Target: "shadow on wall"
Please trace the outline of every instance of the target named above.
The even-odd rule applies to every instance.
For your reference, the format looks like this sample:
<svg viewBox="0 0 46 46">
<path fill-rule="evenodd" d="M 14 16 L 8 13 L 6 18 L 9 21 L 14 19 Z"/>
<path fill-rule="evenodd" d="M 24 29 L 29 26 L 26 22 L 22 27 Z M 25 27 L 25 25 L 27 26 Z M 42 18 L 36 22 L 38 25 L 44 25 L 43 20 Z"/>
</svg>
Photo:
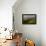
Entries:
<svg viewBox="0 0 46 46">
<path fill-rule="evenodd" d="M 19 7 L 21 4 L 22 2 L 23 4 L 23 0 L 17 0 L 15 4 L 12 6 L 13 10 Z M 13 12 L 14 12 L 15 11 L 13 11 Z"/>
</svg>

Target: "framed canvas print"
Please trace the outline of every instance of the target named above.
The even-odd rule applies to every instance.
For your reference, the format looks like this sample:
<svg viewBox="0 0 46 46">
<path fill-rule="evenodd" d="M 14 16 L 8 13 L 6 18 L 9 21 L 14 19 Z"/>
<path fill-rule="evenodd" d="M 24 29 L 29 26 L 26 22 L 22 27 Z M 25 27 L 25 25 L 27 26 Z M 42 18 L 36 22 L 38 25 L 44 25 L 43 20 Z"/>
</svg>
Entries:
<svg viewBox="0 0 46 46">
<path fill-rule="evenodd" d="M 22 24 L 36 24 L 36 14 L 22 14 Z"/>
</svg>

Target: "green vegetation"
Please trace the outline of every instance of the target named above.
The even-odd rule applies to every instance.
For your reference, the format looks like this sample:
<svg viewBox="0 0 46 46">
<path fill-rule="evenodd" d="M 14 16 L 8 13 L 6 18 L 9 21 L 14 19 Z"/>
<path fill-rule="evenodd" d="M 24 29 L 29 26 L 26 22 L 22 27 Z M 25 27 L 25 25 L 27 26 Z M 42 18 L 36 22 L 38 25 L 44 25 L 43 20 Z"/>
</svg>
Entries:
<svg viewBox="0 0 46 46">
<path fill-rule="evenodd" d="M 29 18 L 31 19 L 23 20 L 23 24 L 36 24 L 36 19 L 34 18 Z"/>
</svg>

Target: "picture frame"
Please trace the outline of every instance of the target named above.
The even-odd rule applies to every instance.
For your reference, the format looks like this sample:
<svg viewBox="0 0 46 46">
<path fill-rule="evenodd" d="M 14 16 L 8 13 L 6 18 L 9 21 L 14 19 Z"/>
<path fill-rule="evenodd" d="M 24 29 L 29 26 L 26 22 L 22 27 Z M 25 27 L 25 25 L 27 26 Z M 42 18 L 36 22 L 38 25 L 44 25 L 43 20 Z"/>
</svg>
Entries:
<svg viewBox="0 0 46 46">
<path fill-rule="evenodd" d="M 22 14 L 22 24 L 36 24 L 36 17 L 37 19 L 36 15 L 37 14 Z"/>
</svg>

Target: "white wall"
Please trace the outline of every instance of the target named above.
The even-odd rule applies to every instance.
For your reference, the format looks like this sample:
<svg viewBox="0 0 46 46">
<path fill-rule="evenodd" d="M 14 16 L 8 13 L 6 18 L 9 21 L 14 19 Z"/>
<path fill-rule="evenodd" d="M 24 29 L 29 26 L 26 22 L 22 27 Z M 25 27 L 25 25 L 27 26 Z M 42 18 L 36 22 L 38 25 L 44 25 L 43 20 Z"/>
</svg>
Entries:
<svg viewBox="0 0 46 46">
<path fill-rule="evenodd" d="M 40 21 L 41 25 L 41 36 L 42 40 L 41 38 L 42 42 L 42 46 L 46 46 L 46 0 L 42 0 L 41 3 L 41 23 Z"/>
<path fill-rule="evenodd" d="M 0 0 L 0 27 L 6 27 L 10 29 L 12 28 L 12 8 L 13 4 L 17 1 L 15 0 Z"/>
<path fill-rule="evenodd" d="M 35 41 L 36 46 L 41 46 L 41 31 L 40 26 L 41 28 L 40 23 L 41 19 L 40 21 L 41 17 L 40 16 L 41 12 L 40 14 L 41 10 L 41 1 L 39 0 L 22 0 L 22 1 L 18 6 L 17 3 L 13 6 L 13 10 L 15 22 L 14 21 L 15 27 L 15 29 L 19 30 L 18 31 L 23 33 L 25 38 L 27 37 L 27 38 Z M 37 24 L 35 25 L 23 25 L 22 22 L 22 14 L 37 14 Z M 18 2 L 19 2 L 19 1 L 18 0 Z M 17 5 L 17 6 L 16 7 L 16 5 Z"/>
</svg>

